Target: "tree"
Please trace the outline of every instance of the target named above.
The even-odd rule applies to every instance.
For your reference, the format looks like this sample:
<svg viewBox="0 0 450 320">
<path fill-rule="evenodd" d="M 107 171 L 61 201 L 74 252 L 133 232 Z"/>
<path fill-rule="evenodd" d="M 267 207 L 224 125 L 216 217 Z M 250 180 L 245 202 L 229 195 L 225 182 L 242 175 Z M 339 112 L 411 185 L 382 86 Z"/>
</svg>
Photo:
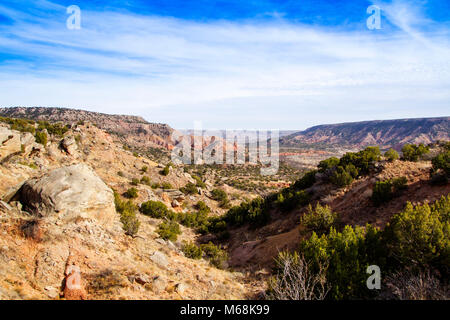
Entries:
<svg viewBox="0 0 450 320">
<path fill-rule="evenodd" d="M 437 156 L 432 159 L 432 164 L 433 172 L 435 173 L 439 171 L 442 171 L 444 175 L 445 174 L 447 178 L 450 177 L 450 151 L 446 151 L 437 155 Z"/>
<path fill-rule="evenodd" d="M 392 148 L 385 152 L 384 156 L 388 161 L 393 162 L 395 160 L 399 159 L 399 154 Z"/>
<path fill-rule="evenodd" d="M 417 162 L 421 156 L 429 152 L 429 147 L 426 147 L 422 144 L 418 145 L 412 144 L 407 144 L 403 146 L 402 151 L 402 159 L 406 161 L 408 161 Z"/>
</svg>

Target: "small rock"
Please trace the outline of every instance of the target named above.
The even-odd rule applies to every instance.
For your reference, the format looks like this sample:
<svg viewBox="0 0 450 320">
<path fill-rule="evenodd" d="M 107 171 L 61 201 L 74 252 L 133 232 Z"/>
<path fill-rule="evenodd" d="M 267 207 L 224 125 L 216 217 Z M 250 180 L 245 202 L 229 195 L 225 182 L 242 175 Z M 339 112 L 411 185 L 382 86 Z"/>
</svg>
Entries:
<svg viewBox="0 0 450 320">
<path fill-rule="evenodd" d="M 12 210 L 12 207 L 10 205 L 3 201 L 0 201 L 0 209 L 2 209 L 8 211 Z"/>
<path fill-rule="evenodd" d="M 166 289 L 167 283 L 164 279 L 158 276 L 159 277 L 155 277 L 152 282 L 152 290 L 156 293 L 160 293 L 164 290 Z"/>
<path fill-rule="evenodd" d="M 136 282 L 142 285 L 144 285 L 151 282 L 149 277 L 147 275 L 143 274 L 138 274 L 140 275 L 137 275 L 134 279 Z"/>
<path fill-rule="evenodd" d="M 167 242 L 167 247 L 172 250 L 178 251 L 178 249 L 169 239 Z"/>
<path fill-rule="evenodd" d="M 177 200 L 173 200 L 171 204 L 173 208 L 176 208 L 181 206 L 181 205 Z"/>
<path fill-rule="evenodd" d="M 46 286 L 44 289 L 47 293 L 48 296 L 53 299 L 57 297 L 58 297 L 59 294 L 57 289 L 55 287 L 51 286 Z"/>
<path fill-rule="evenodd" d="M 150 257 L 151 260 L 158 265 L 163 268 L 165 268 L 168 266 L 169 262 L 166 255 L 165 254 L 158 251 L 156 251 Z"/>
<path fill-rule="evenodd" d="M 155 240 L 156 242 L 162 245 L 166 245 L 166 241 L 163 239 L 161 238 L 159 238 Z"/>
<path fill-rule="evenodd" d="M 177 293 L 182 294 L 183 294 L 188 287 L 187 285 L 183 283 L 180 283 L 176 285 L 175 289 Z"/>
</svg>

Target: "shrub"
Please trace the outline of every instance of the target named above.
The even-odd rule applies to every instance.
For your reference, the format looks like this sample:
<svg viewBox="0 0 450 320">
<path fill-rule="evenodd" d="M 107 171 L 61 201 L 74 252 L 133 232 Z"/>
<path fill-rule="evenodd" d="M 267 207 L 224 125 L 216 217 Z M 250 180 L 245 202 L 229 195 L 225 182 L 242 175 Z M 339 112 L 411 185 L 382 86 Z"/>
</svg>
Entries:
<svg viewBox="0 0 450 320">
<path fill-rule="evenodd" d="M 446 151 L 437 155 L 437 156 L 432 159 L 432 172 L 435 173 L 442 172 L 442 174 L 446 176 L 448 179 L 450 176 L 450 151 Z"/>
<path fill-rule="evenodd" d="M 156 189 L 161 187 L 159 183 L 154 183 L 151 185 L 152 189 Z"/>
<path fill-rule="evenodd" d="M 228 255 L 226 251 L 215 245 L 211 242 L 207 243 L 209 244 L 203 244 L 200 246 L 203 252 L 206 259 L 208 259 L 211 264 L 216 267 L 220 269 L 224 269 L 227 267 Z"/>
<path fill-rule="evenodd" d="M 67 125 L 63 125 L 59 123 L 56 123 L 52 124 L 47 121 L 38 121 L 38 130 L 42 131 L 42 130 L 46 129 L 49 134 L 58 136 L 59 137 L 63 136 L 69 129 Z"/>
<path fill-rule="evenodd" d="M 163 221 L 159 226 L 156 232 L 158 233 L 160 237 L 166 240 L 175 241 L 177 240 L 178 235 L 182 234 L 181 233 L 180 227 L 178 223 L 174 221 Z"/>
<path fill-rule="evenodd" d="M 10 118 L 0 117 L 0 121 L 6 123 L 7 123 L 12 127 L 9 127 L 13 130 L 16 130 L 22 132 L 29 132 L 33 134 L 35 134 L 35 122 L 31 120 L 23 119 L 18 119 Z"/>
<path fill-rule="evenodd" d="M 194 228 L 202 228 L 203 225 L 207 225 L 208 221 L 207 214 L 202 212 L 198 212 L 194 213 L 183 213 L 175 214 L 174 218 L 178 221 L 183 225 L 187 227 Z"/>
<path fill-rule="evenodd" d="M 341 166 L 336 167 L 330 177 L 330 182 L 336 186 L 341 187 L 347 186 L 351 184 L 354 179 L 357 175 L 357 169 L 352 165 L 347 165 L 345 168 Z"/>
<path fill-rule="evenodd" d="M 296 181 L 292 186 L 293 189 L 296 190 L 303 190 L 308 188 L 312 186 L 316 181 L 316 176 L 315 178 L 317 171 L 315 170 L 310 170 L 305 173 L 303 177 Z"/>
<path fill-rule="evenodd" d="M 141 169 L 142 172 L 145 173 L 148 171 L 148 167 L 147 166 L 143 166 Z"/>
<path fill-rule="evenodd" d="M 325 160 L 320 161 L 318 166 L 319 170 L 318 171 L 322 173 L 326 172 L 326 171 L 335 167 L 339 164 L 340 161 L 341 160 L 335 157 L 332 157 Z"/>
<path fill-rule="evenodd" d="M 368 265 L 377 265 L 383 270 L 387 278 L 406 272 L 414 272 L 414 274 L 434 270 L 445 284 L 449 276 L 450 255 L 450 194 L 431 205 L 425 204 L 414 207 L 409 202 L 404 211 L 394 215 L 382 232 L 368 224 L 365 228 L 346 226 L 340 233 L 331 227 L 329 234 L 323 234 L 319 237 L 314 231 L 310 238 L 300 243 L 299 252 L 310 262 L 314 272 L 318 273 L 320 269 L 320 264 L 327 264 L 326 277 L 331 286 L 330 294 L 326 298 L 337 299 L 355 299 L 368 298 L 374 295 L 373 290 L 367 290 L 366 283 L 367 278 L 366 269 Z M 413 287 L 413 292 L 417 292 Z M 408 288 L 406 292 L 411 292 Z"/>
<path fill-rule="evenodd" d="M 191 194 L 196 194 L 198 193 L 198 189 L 197 189 L 196 185 L 190 182 L 188 182 L 185 186 L 180 188 L 180 191 L 187 195 Z"/>
<path fill-rule="evenodd" d="M 137 186 L 140 182 L 139 179 L 135 178 L 133 178 L 131 182 L 131 185 Z"/>
<path fill-rule="evenodd" d="M 136 235 L 138 231 L 140 226 L 140 222 L 136 216 L 136 214 L 134 210 L 132 211 L 126 210 L 121 213 L 121 215 L 120 220 L 122 224 L 126 234 L 132 236 Z"/>
<path fill-rule="evenodd" d="M 363 150 L 356 153 L 347 153 L 339 160 L 339 165 L 345 168 L 351 164 L 357 169 L 357 175 L 355 176 L 351 175 L 355 178 L 358 175 L 363 175 L 368 174 L 371 168 L 376 162 L 380 160 L 380 151 L 378 147 L 368 147 Z"/>
<path fill-rule="evenodd" d="M 118 176 L 123 177 L 124 177 L 124 173 L 121 171 L 119 171 L 117 172 Z"/>
<path fill-rule="evenodd" d="M 391 180 L 387 180 L 383 181 L 380 181 L 376 182 L 375 186 L 374 186 L 371 200 L 373 201 L 375 205 L 379 206 L 383 203 L 390 201 L 393 197 L 393 186 Z"/>
<path fill-rule="evenodd" d="M 308 231 L 314 231 L 320 235 L 328 231 L 333 226 L 334 226 L 337 220 L 337 213 L 332 212 L 329 206 L 322 206 L 318 203 L 314 209 L 311 205 L 309 205 L 308 212 L 303 215 L 301 219 L 301 223 L 305 226 Z"/>
<path fill-rule="evenodd" d="M 394 196 L 398 195 L 401 191 L 407 188 L 407 177 L 398 177 L 398 178 L 381 181 L 376 182 L 373 190 L 372 199 L 375 205 L 379 206 L 380 205 L 391 200 Z"/>
<path fill-rule="evenodd" d="M 202 188 L 206 188 L 206 184 L 203 182 L 201 178 L 195 175 L 192 176 L 192 177 L 196 182 L 196 186 Z"/>
<path fill-rule="evenodd" d="M 164 203 L 163 203 L 159 201 L 148 201 L 141 204 L 140 211 L 143 214 L 149 216 L 153 218 L 162 218 L 168 215 L 169 211 Z"/>
<path fill-rule="evenodd" d="M 129 188 L 125 193 L 125 196 L 129 198 L 133 199 L 138 197 L 138 190 L 136 188 L 132 187 L 133 188 Z"/>
<path fill-rule="evenodd" d="M 387 288 L 383 294 L 383 298 L 391 300 L 449 300 L 450 296 L 449 286 L 442 282 L 428 270 L 417 272 L 412 272 L 409 270 L 397 272 L 392 275 L 389 275 L 386 280 L 387 284 Z"/>
<path fill-rule="evenodd" d="M 329 234 L 324 234 L 320 237 L 314 232 L 308 240 L 303 240 L 300 245 L 300 251 L 304 256 L 306 261 L 310 261 L 314 272 L 319 272 L 321 265 L 328 265 L 326 272 L 326 277 L 331 285 L 330 293 L 329 297 L 333 299 L 353 299 L 366 297 L 371 294 L 366 285 L 367 276 L 366 270 L 369 265 L 375 264 L 380 266 L 384 266 L 383 258 L 386 253 L 382 253 L 381 238 L 379 230 L 369 225 L 365 228 L 357 226 L 356 227 L 346 226 L 340 233 L 331 227 Z"/>
<path fill-rule="evenodd" d="M 196 205 L 195 204 L 195 208 L 199 211 L 197 212 L 202 213 L 208 214 L 207 213 L 211 212 L 211 209 L 207 206 L 205 202 L 201 201 L 198 201 Z"/>
<path fill-rule="evenodd" d="M 388 161 L 393 162 L 395 160 L 399 159 L 399 154 L 392 148 L 385 152 L 384 156 Z"/>
<path fill-rule="evenodd" d="M 170 168 L 167 164 L 160 172 L 160 174 L 164 175 L 162 176 L 167 176 L 170 172 Z"/>
<path fill-rule="evenodd" d="M 143 176 L 140 181 L 140 183 L 147 185 L 151 185 L 151 181 L 149 177 L 147 176 Z"/>
<path fill-rule="evenodd" d="M 170 183 L 166 182 L 165 182 L 161 184 L 161 188 L 165 190 L 170 189 L 174 188 L 173 187 Z"/>
<path fill-rule="evenodd" d="M 270 220 L 270 215 L 268 209 L 267 203 L 261 198 L 257 198 L 249 202 L 244 202 L 237 206 L 233 207 L 226 213 L 224 217 L 224 221 L 230 224 L 235 225 L 240 225 L 248 223 L 254 227 L 264 225 Z"/>
<path fill-rule="evenodd" d="M 185 256 L 192 259 L 201 259 L 203 254 L 203 250 L 198 246 L 193 243 L 185 243 L 182 248 L 182 250 Z"/>
<path fill-rule="evenodd" d="M 48 141 L 47 134 L 45 132 L 41 131 L 37 131 L 35 135 L 35 138 L 36 142 L 41 144 L 45 146 L 46 145 Z"/>
<path fill-rule="evenodd" d="M 410 202 L 403 211 L 393 216 L 391 220 L 384 230 L 386 240 L 390 255 L 396 263 L 406 266 L 414 266 L 420 269 L 425 270 L 435 268 L 444 274 L 448 275 L 450 262 L 450 219 L 449 221 L 450 196 L 443 197 L 432 206 L 427 204 L 419 205 L 414 207 Z"/>
<path fill-rule="evenodd" d="M 140 226 L 140 222 L 136 216 L 137 207 L 133 203 L 133 202 L 129 200 L 125 202 L 121 200 L 119 194 L 116 192 L 114 192 L 114 197 L 116 210 L 120 215 L 120 220 L 122 224 L 123 229 L 127 235 L 134 236 L 138 231 Z"/>
<path fill-rule="evenodd" d="M 304 190 L 296 191 L 288 188 L 283 190 L 278 194 L 276 203 L 279 208 L 283 211 L 289 211 L 301 206 L 305 205 L 309 202 L 310 198 L 309 194 Z"/>
<path fill-rule="evenodd" d="M 394 194 L 406 189 L 407 187 L 407 178 L 403 176 L 401 177 L 400 177 L 392 179 L 393 189 Z"/>
<path fill-rule="evenodd" d="M 321 161 L 318 166 L 319 172 L 324 173 L 330 182 L 339 187 L 343 187 L 349 185 L 353 180 L 361 175 L 367 175 L 376 162 L 380 160 L 380 151 L 378 147 L 368 147 L 356 153 L 350 152 L 347 153 L 339 159 L 334 157 Z"/>
<path fill-rule="evenodd" d="M 228 196 L 225 191 L 224 191 L 220 189 L 213 189 L 211 193 L 213 199 L 219 202 L 219 206 L 223 208 L 228 208 L 229 206 L 229 201 Z"/>
<path fill-rule="evenodd" d="M 228 198 L 226 192 L 221 189 L 215 189 L 211 191 L 211 195 L 213 200 L 215 200 L 219 202 L 226 200 Z"/>
<path fill-rule="evenodd" d="M 417 145 L 411 144 L 407 144 L 403 146 L 402 151 L 402 159 L 406 161 L 410 161 L 417 162 L 421 156 L 429 152 L 429 147 L 425 147 L 423 144 Z"/>
<path fill-rule="evenodd" d="M 275 269 L 276 275 L 269 280 L 268 284 L 269 288 L 265 295 L 267 299 L 274 300 L 323 300 L 326 296 L 329 290 L 329 285 L 326 280 L 326 272 L 327 268 L 326 264 L 320 263 L 318 270 L 316 272 L 310 263 L 305 260 L 303 256 L 299 256 L 296 252 L 292 253 L 282 251 L 275 260 Z"/>
</svg>

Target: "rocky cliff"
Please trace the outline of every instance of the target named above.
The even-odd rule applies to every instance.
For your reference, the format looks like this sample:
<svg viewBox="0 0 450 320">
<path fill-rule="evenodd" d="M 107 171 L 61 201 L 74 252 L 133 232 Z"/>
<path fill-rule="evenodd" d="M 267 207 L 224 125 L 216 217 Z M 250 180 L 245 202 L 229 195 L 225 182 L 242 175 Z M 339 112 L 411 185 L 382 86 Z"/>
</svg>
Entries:
<svg viewBox="0 0 450 320">
<path fill-rule="evenodd" d="M 315 126 L 303 131 L 298 132 L 281 138 L 281 145 L 285 147 L 296 147 L 304 145 L 312 145 L 316 144 L 344 146 L 348 147 L 359 148 L 370 145 L 378 145 L 382 148 L 391 148 L 400 149 L 405 143 L 422 143 L 426 144 L 434 142 L 438 140 L 449 140 L 450 136 L 450 117 L 443 117 L 439 118 L 429 118 L 407 119 L 391 120 L 369 121 L 324 125 Z"/>
<path fill-rule="evenodd" d="M 82 110 L 59 108 L 37 107 L 14 107 L 10 108 L 0 108 L 0 116 L 14 118 L 20 118 L 36 120 L 53 121 L 59 121 L 67 123 L 89 122 L 95 124 L 97 127 L 110 133 L 117 139 L 123 143 L 135 147 L 139 148 L 158 147 L 167 149 L 171 149 L 173 143 L 171 140 L 172 128 L 166 124 L 154 123 L 147 122 L 143 117 L 124 115 L 113 115 Z"/>
</svg>

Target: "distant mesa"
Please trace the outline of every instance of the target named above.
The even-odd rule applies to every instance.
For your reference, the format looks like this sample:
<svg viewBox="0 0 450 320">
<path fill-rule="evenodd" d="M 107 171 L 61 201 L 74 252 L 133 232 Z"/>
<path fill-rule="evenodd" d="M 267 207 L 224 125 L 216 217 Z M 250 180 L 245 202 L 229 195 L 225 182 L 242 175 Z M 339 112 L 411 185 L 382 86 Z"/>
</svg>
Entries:
<svg viewBox="0 0 450 320">
<path fill-rule="evenodd" d="M 315 126 L 305 130 L 285 136 L 280 138 L 281 146 L 286 147 L 299 147 L 307 145 L 331 145 L 348 147 L 353 148 L 359 148 L 371 145 L 379 145 L 382 149 L 389 148 L 394 148 L 399 150 L 404 144 L 411 143 L 422 143 L 427 144 L 435 142 L 439 140 L 449 140 L 450 136 L 450 117 L 440 117 L 438 118 L 426 118 L 370 121 L 356 122 Z"/>
</svg>

